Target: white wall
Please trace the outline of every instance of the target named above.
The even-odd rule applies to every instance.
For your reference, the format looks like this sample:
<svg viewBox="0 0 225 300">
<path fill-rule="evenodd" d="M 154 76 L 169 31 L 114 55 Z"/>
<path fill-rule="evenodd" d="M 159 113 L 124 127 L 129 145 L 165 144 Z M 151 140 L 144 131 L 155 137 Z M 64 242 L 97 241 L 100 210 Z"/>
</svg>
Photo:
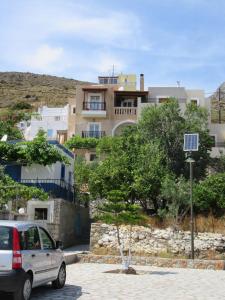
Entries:
<svg viewBox="0 0 225 300">
<path fill-rule="evenodd" d="M 52 135 L 49 139 L 56 139 L 57 137 L 57 131 L 60 130 L 67 130 L 68 128 L 68 115 L 69 107 L 67 104 L 65 107 L 61 108 L 49 108 L 46 106 L 41 107 L 38 111 L 39 115 L 37 116 L 33 116 L 29 122 L 30 123 L 24 131 L 24 136 L 26 140 L 32 140 L 37 134 L 40 128 L 47 132 L 48 130 L 52 130 Z M 57 117 L 61 118 L 58 120 L 56 120 L 56 116 Z"/>
<path fill-rule="evenodd" d="M 61 167 L 62 163 L 58 162 L 52 165 L 42 166 L 38 164 L 34 164 L 30 166 L 22 166 L 21 171 L 21 180 L 29 179 L 38 180 L 36 179 L 40 179 L 47 180 L 45 179 L 52 180 L 61 179 Z M 71 172 L 71 176 L 72 175 L 70 184 L 73 184 L 73 172 L 74 168 L 72 163 L 71 165 L 65 165 L 65 179 L 64 177 L 65 182 L 69 183 L 69 172 Z"/>
</svg>

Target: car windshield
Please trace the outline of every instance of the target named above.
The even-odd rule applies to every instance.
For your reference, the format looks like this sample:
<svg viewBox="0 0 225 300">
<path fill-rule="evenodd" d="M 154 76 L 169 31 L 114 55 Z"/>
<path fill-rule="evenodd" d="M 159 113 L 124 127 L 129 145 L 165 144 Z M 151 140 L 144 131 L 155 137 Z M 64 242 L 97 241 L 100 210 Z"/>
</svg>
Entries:
<svg viewBox="0 0 225 300">
<path fill-rule="evenodd" d="M 0 250 L 12 250 L 12 228 L 10 227 L 4 226 L 0 226 Z"/>
</svg>

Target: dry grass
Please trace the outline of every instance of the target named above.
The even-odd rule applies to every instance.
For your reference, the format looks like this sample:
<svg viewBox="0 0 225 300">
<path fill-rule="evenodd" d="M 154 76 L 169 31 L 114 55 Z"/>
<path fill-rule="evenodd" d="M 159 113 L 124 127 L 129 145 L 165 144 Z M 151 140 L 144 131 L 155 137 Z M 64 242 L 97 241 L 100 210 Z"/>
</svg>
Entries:
<svg viewBox="0 0 225 300">
<path fill-rule="evenodd" d="M 195 231 L 198 232 L 205 232 L 218 233 L 225 234 L 225 215 L 224 217 L 216 218 L 212 215 L 205 216 L 199 215 L 197 216 L 196 216 L 194 220 L 195 224 Z M 163 221 L 158 217 L 149 217 L 148 220 L 148 225 L 155 228 L 164 229 L 170 227 L 174 227 L 174 223 L 172 219 L 164 219 Z M 190 230 L 190 218 L 189 216 L 184 219 L 182 223 L 177 225 L 178 229 L 187 231 Z"/>
</svg>

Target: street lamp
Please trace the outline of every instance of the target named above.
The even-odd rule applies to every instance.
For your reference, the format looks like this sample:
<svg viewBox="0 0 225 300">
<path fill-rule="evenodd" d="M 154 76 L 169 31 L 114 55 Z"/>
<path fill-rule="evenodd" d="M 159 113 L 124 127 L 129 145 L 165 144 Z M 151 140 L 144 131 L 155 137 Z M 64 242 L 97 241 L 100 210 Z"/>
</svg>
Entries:
<svg viewBox="0 0 225 300">
<path fill-rule="evenodd" d="M 187 152 L 188 152 L 188 157 L 186 161 L 187 162 L 189 163 L 190 167 L 190 207 L 191 229 L 191 258 L 194 259 L 194 222 L 193 203 L 193 163 L 196 161 L 191 157 L 193 151 L 198 151 L 199 141 L 199 135 L 198 133 L 195 133 L 191 134 L 184 134 L 184 151 Z"/>
</svg>

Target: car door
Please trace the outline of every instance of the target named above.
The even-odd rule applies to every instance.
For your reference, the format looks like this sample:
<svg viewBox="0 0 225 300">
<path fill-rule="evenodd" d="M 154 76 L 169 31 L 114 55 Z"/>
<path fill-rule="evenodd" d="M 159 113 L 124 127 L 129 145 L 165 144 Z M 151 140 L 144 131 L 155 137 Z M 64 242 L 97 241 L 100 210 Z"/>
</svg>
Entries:
<svg viewBox="0 0 225 300">
<path fill-rule="evenodd" d="M 31 226 L 19 232 L 20 238 L 21 249 L 23 266 L 25 270 L 32 270 L 34 275 L 33 287 L 42 282 L 43 278 L 43 272 L 45 269 L 45 263 L 43 254 L 41 252 L 41 243 L 39 233 L 37 226 Z"/>
<path fill-rule="evenodd" d="M 48 232 L 42 227 L 39 227 L 40 236 L 41 240 L 42 248 L 42 252 L 44 255 L 47 262 L 47 266 L 46 275 L 47 277 L 53 279 L 57 278 L 59 265 L 57 264 L 55 254 L 56 250 L 55 248 L 55 244 L 53 240 L 50 236 Z"/>
</svg>

